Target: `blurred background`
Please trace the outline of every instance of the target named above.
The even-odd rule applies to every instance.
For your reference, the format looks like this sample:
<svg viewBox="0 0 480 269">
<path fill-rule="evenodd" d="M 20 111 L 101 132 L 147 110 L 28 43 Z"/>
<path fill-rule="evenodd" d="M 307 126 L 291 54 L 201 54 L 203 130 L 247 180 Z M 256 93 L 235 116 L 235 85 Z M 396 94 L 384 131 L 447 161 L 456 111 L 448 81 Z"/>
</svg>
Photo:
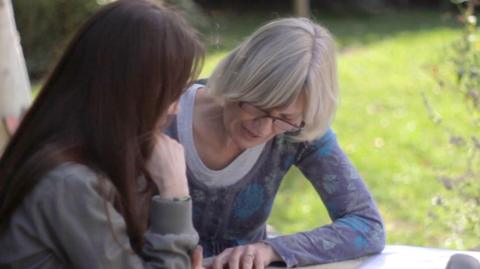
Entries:
<svg viewBox="0 0 480 269">
<path fill-rule="evenodd" d="M 333 127 L 344 150 L 358 169 L 372 192 L 384 217 L 389 244 L 400 244 L 480 250 L 480 86 L 480 40 L 475 9 L 479 1 L 416 0 L 311 0 L 307 9 L 301 6 L 309 1 L 270 0 L 167 0 L 169 4 L 176 6 L 202 34 L 208 51 L 202 77 L 207 77 L 222 57 L 259 26 L 272 19 L 303 14 L 330 29 L 337 41 L 341 102 Z M 112 0 L 16 0 L 12 1 L 34 95 L 41 88 L 42 82 L 71 36 L 86 18 L 102 5 Z M 292 169 L 283 183 L 269 222 L 279 233 L 285 234 L 309 229 L 331 222 L 319 197 L 297 169 Z"/>
</svg>

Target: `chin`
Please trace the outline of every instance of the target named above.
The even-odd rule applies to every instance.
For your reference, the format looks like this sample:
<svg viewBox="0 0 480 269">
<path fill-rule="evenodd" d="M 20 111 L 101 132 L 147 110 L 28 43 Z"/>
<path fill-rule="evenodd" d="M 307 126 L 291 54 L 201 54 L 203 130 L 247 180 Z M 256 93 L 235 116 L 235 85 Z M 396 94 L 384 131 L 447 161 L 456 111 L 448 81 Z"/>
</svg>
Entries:
<svg viewBox="0 0 480 269">
<path fill-rule="evenodd" d="M 251 148 L 261 143 L 256 143 L 252 141 L 248 141 L 245 139 L 240 138 L 236 138 L 235 140 L 234 138 L 234 142 L 240 149 L 245 150 L 249 148 Z"/>
</svg>

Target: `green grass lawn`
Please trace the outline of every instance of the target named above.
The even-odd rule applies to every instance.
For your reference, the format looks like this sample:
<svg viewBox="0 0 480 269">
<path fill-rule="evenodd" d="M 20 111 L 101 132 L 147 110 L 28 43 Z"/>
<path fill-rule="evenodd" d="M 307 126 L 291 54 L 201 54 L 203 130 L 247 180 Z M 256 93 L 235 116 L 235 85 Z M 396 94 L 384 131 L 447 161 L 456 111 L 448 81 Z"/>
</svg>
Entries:
<svg viewBox="0 0 480 269">
<path fill-rule="evenodd" d="M 338 65 L 341 90 L 341 102 L 334 125 L 340 144 L 363 176 L 377 202 L 386 223 L 389 244 L 407 244 L 429 246 L 463 248 L 462 244 L 448 241 L 449 231 L 445 229 L 431 216 L 433 211 L 432 201 L 435 195 L 444 191 L 437 179 L 438 174 L 454 171 L 459 163 L 448 146 L 448 135 L 431 121 L 423 102 L 422 93 L 427 94 L 434 106 L 444 118 L 462 122 L 462 105 L 452 105 L 451 94 L 438 89 L 431 75 L 432 65 L 441 61 L 447 45 L 460 35 L 453 18 L 445 14 L 426 11 L 402 11 L 362 17 L 346 16 L 340 17 L 317 15 L 315 19 L 329 28 L 336 37 L 339 49 Z M 298 170 L 292 169 L 283 183 L 274 205 L 273 213 L 269 221 L 277 231 L 286 234 L 309 229 L 331 222 L 320 199 Z M 221 58 L 238 43 L 264 22 L 280 16 L 276 14 L 265 15 L 245 14 L 238 16 L 227 14 L 212 15 L 212 26 L 203 34 L 209 51 L 201 77 L 207 77 Z"/>
<path fill-rule="evenodd" d="M 447 242 L 448 230 L 442 229 L 431 216 L 433 196 L 444 190 L 436 178 L 441 173 L 456 163 L 448 151 L 448 138 L 445 132 L 431 121 L 423 102 L 422 92 L 426 93 L 434 105 L 445 112 L 460 111 L 462 107 L 449 104 L 447 93 L 439 91 L 431 75 L 431 66 L 440 60 L 448 44 L 460 35 L 460 30 L 455 27 L 454 19 L 446 14 L 423 11 L 411 11 L 361 17 L 337 17 L 316 15 L 316 20 L 328 27 L 337 38 L 339 49 L 339 76 L 341 88 L 341 102 L 334 125 L 340 143 L 364 178 L 377 202 L 385 220 L 389 244 L 407 244 L 442 247 L 463 247 Z M 318 196 L 298 170 L 292 169 L 283 183 L 269 222 L 278 231 L 285 234 L 311 229 L 330 220 Z M 233 47 L 260 24 L 277 16 L 244 15 L 237 17 L 224 15 L 213 18 L 215 27 L 205 35 L 209 50 L 202 76 L 208 76 L 218 61 Z"/>
</svg>

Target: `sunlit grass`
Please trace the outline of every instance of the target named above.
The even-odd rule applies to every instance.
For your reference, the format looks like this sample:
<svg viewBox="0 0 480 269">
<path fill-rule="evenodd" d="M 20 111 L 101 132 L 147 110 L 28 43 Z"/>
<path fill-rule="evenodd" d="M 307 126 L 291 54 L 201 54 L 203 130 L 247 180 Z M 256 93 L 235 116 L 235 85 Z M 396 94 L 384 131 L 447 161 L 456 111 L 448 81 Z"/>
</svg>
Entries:
<svg viewBox="0 0 480 269">
<path fill-rule="evenodd" d="M 436 246 L 443 246 L 448 231 L 441 230 L 429 216 L 433 195 L 443 190 L 436 177 L 447 168 L 455 169 L 456 163 L 448 149 L 448 138 L 443 129 L 435 125 L 429 117 L 422 98 L 422 92 L 426 93 L 435 108 L 446 119 L 456 119 L 462 123 L 462 107 L 452 105 L 448 96 L 453 94 L 438 89 L 431 75 L 431 68 L 442 56 L 447 45 L 459 35 L 459 30 L 453 27 L 452 18 L 444 14 L 418 11 L 385 14 L 360 18 L 356 17 L 337 18 L 317 15 L 316 19 L 329 28 L 337 38 L 339 50 L 338 64 L 341 89 L 341 102 L 334 125 L 340 144 L 360 172 L 371 190 L 385 220 L 388 236 L 388 243 Z M 297 169 L 292 169 L 284 181 L 275 202 L 273 212 L 269 222 L 278 231 L 285 234 L 314 228 L 331 221 L 315 191 Z M 208 77 L 218 62 L 243 39 L 262 23 L 279 15 L 274 14 L 269 16 L 248 15 L 236 16 L 224 14 L 212 18 L 212 27 L 204 36 L 209 51 L 201 77 Z M 461 123 L 454 128 L 463 128 Z"/>
<path fill-rule="evenodd" d="M 436 227 L 429 215 L 432 205 L 431 201 L 436 192 L 443 191 L 436 179 L 440 171 L 452 161 L 446 148 L 448 138 L 444 130 L 435 125 L 429 117 L 422 98 L 423 91 L 437 107 L 455 113 L 463 108 L 450 106 L 442 97 L 450 93 L 439 92 L 431 75 L 431 66 L 438 61 L 449 43 L 458 36 L 459 31 L 452 26 L 452 19 L 443 14 L 423 12 L 398 13 L 360 18 L 336 18 L 317 16 L 319 21 L 328 26 L 336 37 L 339 47 L 339 76 L 341 87 L 341 104 L 333 127 L 343 148 L 361 173 L 374 196 L 385 220 L 389 243 L 437 246 L 442 246 L 448 232 Z M 315 191 L 297 169 L 293 169 L 284 181 L 275 202 L 273 212 L 269 222 L 282 234 L 311 229 L 331 221 Z M 241 28 L 241 36 L 226 36 L 226 46 L 209 47 L 211 52 L 202 75 L 207 77 L 216 64 L 226 53 L 228 47 L 235 44 L 232 40 L 240 40 L 249 32 L 241 21 L 230 19 L 224 28 Z"/>
<path fill-rule="evenodd" d="M 437 60 L 447 44 L 459 34 L 450 28 L 434 28 L 427 31 L 406 31 L 383 37 L 378 42 L 370 41 L 364 45 L 357 45 L 351 50 L 345 49 L 339 58 L 339 74 L 342 92 L 342 100 L 334 126 L 341 144 L 368 184 L 377 202 L 385 220 L 389 243 L 440 246 L 448 231 L 442 231 L 431 225 L 432 221 L 429 217 L 432 196 L 443 189 L 436 179 L 438 168 L 447 166 L 450 160 L 444 147 L 448 144 L 445 132 L 433 124 L 427 113 L 421 94 L 425 91 L 431 98 L 436 85 L 430 74 L 430 66 Z M 319 222 L 319 212 L 323 212 L 323 207 L 319 202 L 314 189 L 307 192 L 302 188 L 298 188 L 296 196 L 311 197 L 306 199 L 313 203 L 311 213 L 298 218 L 290 218 L 294 224 L 284 220 L 285 207 L 291 208 L 304 206 L 304 202 L 280 194 L 275 207 L 271 223 L 281 231 L 287 233 L 314 228 Z M 388 25 L 398 21 L 394 18 L 385 21 L 382 25 Z M 292 177 L 287 180 L 301 181 L 300 176 Z M 289 196 L 296 195 L 290 190 Z M 326 222 L 322 216 L 320 223 Z M 457 109 L 449 106 L 450 111 Z"/>
</svg>

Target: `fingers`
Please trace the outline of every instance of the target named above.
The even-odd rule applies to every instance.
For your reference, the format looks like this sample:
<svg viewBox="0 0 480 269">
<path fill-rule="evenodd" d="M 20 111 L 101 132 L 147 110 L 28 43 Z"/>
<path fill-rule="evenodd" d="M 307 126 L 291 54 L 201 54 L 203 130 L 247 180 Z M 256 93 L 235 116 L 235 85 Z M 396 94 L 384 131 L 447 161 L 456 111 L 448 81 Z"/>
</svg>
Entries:
<svg viewBox="0 0 480 269">
<path fill-rule="evenodd" d="M 231 253 L 233 250 L 233 248 L 228 248 L 230 249 L 225 249 L 224 251 L 214 258 L 212 265 L 212 268 L 215 269 L 223 269 L 224 265 L 226 265 L 228 262 L 228 258 L 229 258 Z"/>
<path fill-rule="evenodd" d="M 261 269 L 265 268 L 265 264 L 263 258 L 261 257 L 257 257 L 254 261 L 254 268 L 257 269 Z"/>
<path fill-rule="evenodd" d="M 251 269 L 253 265 L 254 261 L 257 257 L 256 256 L 256 250 L 255 250 L 253 245 L 247 245 L 244 252 L 243 253 L 242 261 L 242 265 L 241 269 Z"/>
<path fill-rule="evenodd" d="M 229 269 L 239 269 L 239 265 L 240 259 L 243 253 L 243 248 L 241 247 L 237 247 L 233 249 L 228 260 Z"/>
<path fill-rule="evenodd" d="M 202 269 L 203 267 L 203 250 L 201 246 L 197 246 L 194 250 L 192 254 L 192 268 L 195 269 Z"/>
<path fill-rule="evenodd" d="M 178 100 L 174 102 L 168 107 L 167 114 L 169 115 L 173 115 L 178 113 L 179 109 L 179 102 L 180 104 L 179 100 Z"/>
<path fill-rule="evenodd" d="M 171 145 L 180 146 L 182 145 L 174 139 L 169 136 L 166 134 L 162 132 L 159 132 L 155 134 L 155 138 L 157 143 L 167 143 L 167 145 Z"/>
<path fill-rule="evenodd" d="M 160 196 L 164 198 L 183 197 L 189 195 L 188 187 L 188 183 L 186 175 L 186 168 L 184 150 L 181 144 L 164 134 L 158 134 L 156 137 L 156 144 L 147 163 L 147 168 L 152 179 L 157 186 Z"/>
<path fill-rule="evenodd" d="M 224 250 L 223 252 L 214 258 L 212 265 L 212 269 L 223 269 L 228 265 L 228 269 L 261 269 L 265 268 L 265 260 L 261 251 L 255 244 L 248 245 L 235 247 Z"/>
</svg>

